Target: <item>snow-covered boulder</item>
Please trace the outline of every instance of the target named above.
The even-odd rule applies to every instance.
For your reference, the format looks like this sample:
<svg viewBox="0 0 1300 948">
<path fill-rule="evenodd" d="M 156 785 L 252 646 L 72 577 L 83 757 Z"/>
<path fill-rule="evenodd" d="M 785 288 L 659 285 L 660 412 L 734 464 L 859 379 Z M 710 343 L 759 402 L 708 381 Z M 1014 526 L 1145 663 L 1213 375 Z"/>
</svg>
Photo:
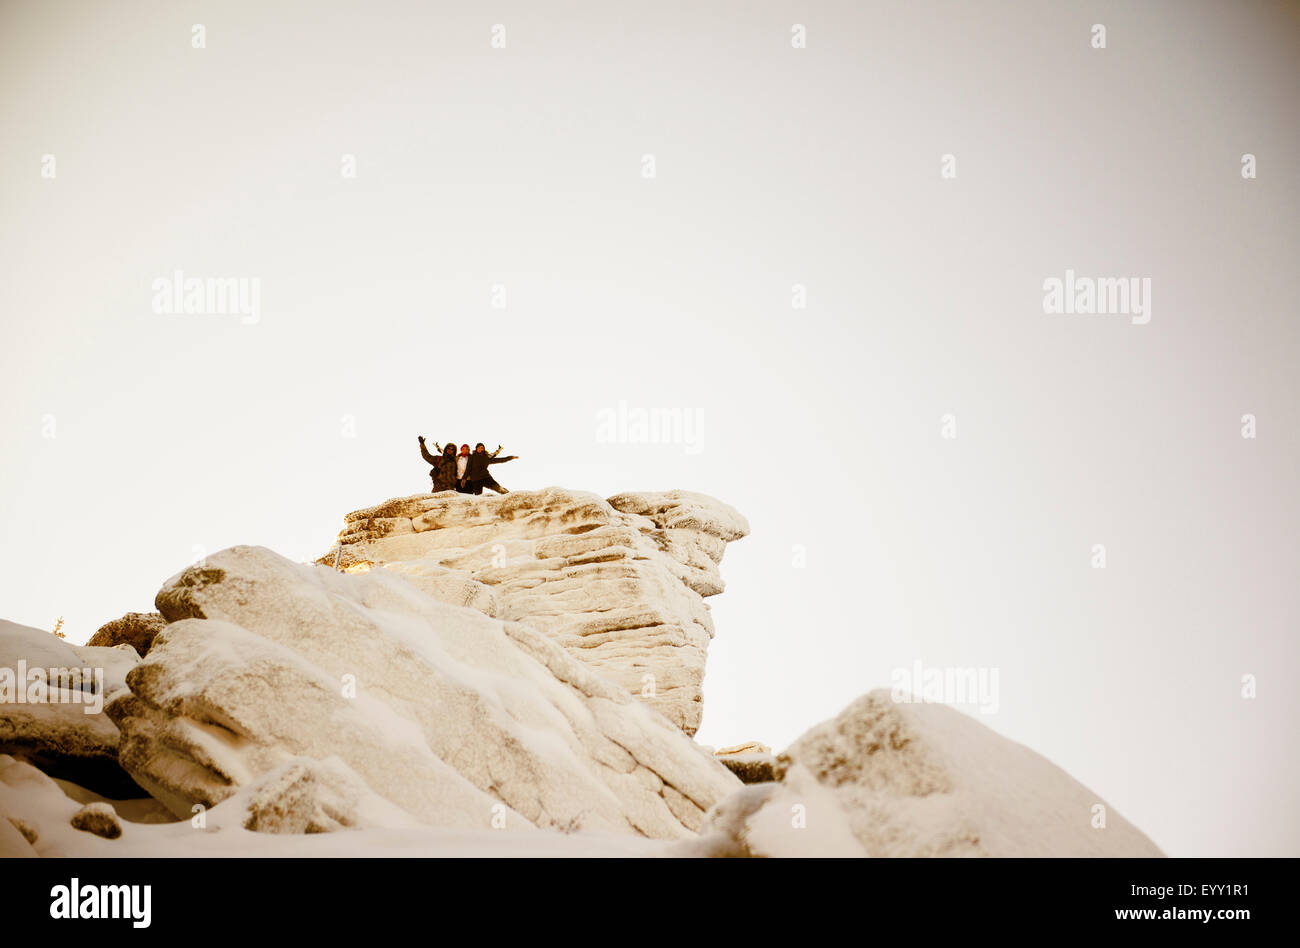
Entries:
<svg viewBox="0 0 1300 948">
<path fill-rule="evenodd" d="M 50 668 L 63 666 L 68 667 L 78 666 L 82 664 L 72 645 L 46 631 L 0 619 L 0 669 L 15 669 L 21 660 L 28 667 Z"/>
<path fill-rule="evenodd" d="M 726 544 L 748 534 L 748 523 L 736 510 L 706 495 L 679 491 L 620 494 L 605 501 L 591 493 L 549 489 L 480 496 L 444 492 L 396 499 L 348 514 L 336 548 L 317 562 L 353 571 L 382 567 L 400 572 L 438 598 L 474 607 L 500 618 L 526 622 L 660 712 L 690 735 L 700 727 L 706 652 L 714 628 L 705 598 L 724 591 L 719 567 Z M 449 598 L 431 584 L 449 585 L 448 569 L 476 583 Z M 477 594 L 476 586 L 488 586 L 494 597 Z"/>
<path fill-rule="evenodd" d="M 125 676 L 139 659 L 130 645 L 111 648 L 71 645 L 45 631 L 0 620 L 0 752 L 34 763 L 52 775 L 76 781 L 113 796 L 139 795 L 141 789 L 117 766 L 118 730 L 103 710 L 114 693 L 125 689 Z"/>
<path fill-rule="evenodd" d="M 787 767 L 781 782 L 758 782 L 744 787 L 709 811 L 699 837 L 676 845 L 672 855 L 717 858 L 760 857 L 803 858 L 861 858 L 868 854 L 855 837 L 847 815 L 837 802 L 832 790 L 820 784 L 805 768 L 794 765 Z"/>
<path fill-rule="evenodd" d="M 896 703 L 888 690 L 878 690 L 861 697 L 836 717 L 809 730 L 777 758 L 780 783 L 750 786 L 709 813 L 698 847 L 708 854 L 793 856 L 812 855 L 927 856 L 1039 856 L 1150 857 L 1164 855 L 1145 835 L 1063 770 L 1028 748 L 1001 736 L 973 718 L 950 707 L 931 703 Z"/>
<path fill-rule="evenodd" d="M 262 547 L 235 547 L 216 554 L 167 581 L 155 601 L 168 623 L 127 678 L 129 690 L 110 701 L 107 711 L 123 732 L 119 762 L 179 818 L 188 819 L 196 803 L 208 808 L 257 783 L 266 787 L 255 799 L 268 829 L 390 825 L 396 820 L 453 828 L 585 830 L 600 833 L 635 833 L 662 839 L 689 837 L 700 826 L 704 811 L 739 786 L 737 779 L 664 718 L 527 625 L 488 617 L 475 609 L 439 602 L 394 572 L 379 569 L 354 575 L 294 563 Z M 327 764 L 285 767 L 303 759 Z"/>
<path fill-rule="evenodd" d="M 121 824 L 113 807 L 108 802 L 96 802 L 85 805 L 73 815 L 70 821 L 71 826 L 84 832 L 88 832 L 105 839 L 115 839 L 121 836 L 122 832 Z"/>
</svg>

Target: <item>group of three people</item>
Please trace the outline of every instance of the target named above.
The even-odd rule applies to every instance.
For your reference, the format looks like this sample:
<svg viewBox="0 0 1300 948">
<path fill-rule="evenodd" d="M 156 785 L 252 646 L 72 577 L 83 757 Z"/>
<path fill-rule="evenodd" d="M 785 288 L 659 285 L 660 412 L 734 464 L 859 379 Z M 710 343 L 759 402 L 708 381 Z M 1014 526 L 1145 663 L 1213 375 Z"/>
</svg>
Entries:
<svg viewBox="0 0 1300 948">
<path fill-rule="evenodd" d="M 431 465 L 430 475 L 433 482 L 432 492 L 451 490 L 464 493 L 482 494 L 484 487 L 501 494 L 509 492 L 491 476 L 489 465 L 515 460 L 517 456 L 498 457 L 502 449 L 501 445 L 489 455 L 483 443 L 478 443 L 472 453 L 468 444 L 461 444 L 459 454 L 453 441 L 441 447 L 435 441 L 434 446 L 439 453 L 431 454 L 427 449 L 424 436 L 418 437 L 422 457 Z"/>
</svg>

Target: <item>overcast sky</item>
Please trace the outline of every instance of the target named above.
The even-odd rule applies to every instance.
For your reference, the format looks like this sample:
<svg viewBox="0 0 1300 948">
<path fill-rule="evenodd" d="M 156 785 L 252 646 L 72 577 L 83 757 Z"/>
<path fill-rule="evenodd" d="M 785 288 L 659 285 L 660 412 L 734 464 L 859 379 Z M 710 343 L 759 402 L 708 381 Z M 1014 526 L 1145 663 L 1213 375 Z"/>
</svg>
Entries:
<svg viewBox="0 0 1300 948">
<path fill-rule="evenodd" d="M 60 615 L 73 642 L 125 611 L 149 611 L 160 583 L 205 552 L 251 542 L 306 561 L 329 549 L 347 511 L 429 488 L 415 439 L 500 442 L 522 458 L 498 470 L 514 490 L 556 485 L 602 493 L 680 488 L 713 494 L 746 514 L 754 532 L 726 552 L 699 739 L 716 746 L 757 739 L 777 748 L 911 665 L 998 669 L 998 710 L 979 719 L 1057 762 L 1175 855 L 1298 855 L 1300 520 L 1297 367 L 1300 363 L 1300 16 L 1295 5 L 1251 3 L 710 3 L 497 3 L 488 8 L 434 3 L 7 3 L 0 4 L 0 410 L 5 458 L 0 470 L 0 617 L 48 629 Z M 1149 316 L 1046 314 L 1043 281 L 1076 276 L 1150 279 Z M 175 274 L 259 281 L 257 316 L 156 313 L 154 282 Z M 599 419 L 626 410 L 679 410 L 693 425 L 671 444 L 609 443 Z"/>
</svg>

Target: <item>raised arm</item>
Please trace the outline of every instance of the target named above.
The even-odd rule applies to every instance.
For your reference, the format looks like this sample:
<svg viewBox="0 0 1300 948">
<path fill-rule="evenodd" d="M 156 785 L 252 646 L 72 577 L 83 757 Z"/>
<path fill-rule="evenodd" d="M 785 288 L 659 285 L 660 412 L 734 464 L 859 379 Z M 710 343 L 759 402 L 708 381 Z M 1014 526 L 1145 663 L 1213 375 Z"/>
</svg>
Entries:
<svg viewBox="0 0 1300 948">
<path fill-rule="evenodd" d="M 420 449 L 422 456 L 426 462 L 432 465 L 436 463 L 437 460 L 436 456 L 430 454 L 427 449 L 423 436 L 420 436 L 419 441 Z"/>
</svg>

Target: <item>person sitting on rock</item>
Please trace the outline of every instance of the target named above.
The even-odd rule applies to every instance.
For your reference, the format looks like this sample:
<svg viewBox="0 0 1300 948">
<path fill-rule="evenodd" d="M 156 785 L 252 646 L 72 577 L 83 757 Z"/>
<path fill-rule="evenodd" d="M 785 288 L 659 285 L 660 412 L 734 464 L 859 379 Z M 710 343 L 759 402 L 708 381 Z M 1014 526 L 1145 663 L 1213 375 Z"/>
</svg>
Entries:
<svg viewBox="0 0 1300 948">
<path fill-rule="evenodd" d="M 497 457 L 502 449 L 500 445 L 492 454 L 487 453 L 483 443 L 477 443 L 473 454 L 469 456 L 465 472 L 461 479 L 459 490 L 477 495 L 482 493 L 485 487 L 499 494 L 505 494 L 510 492 L 498 483 L 489 472 L 489 465 L 517 459 L 517 455 L 503 458 Z M 465 446 L 461 446 L 463 454 Z"/>
<path fill-rule="evenodd" d="M 456 471 L 456 448 L 454 443 L 449 442 L 440 449 L 441 453 L 437 455 L 431 455 L 426 448 L 424 436 L 420 435 L 419 441 L 422 457 L 431 465 L 430 474 L 433 484 L 432 489 L 434 493 L 456 489 L 458 479 Z M 435 450 L 439 449 L 438 443 L 434 442 Z"/>
</svg>

